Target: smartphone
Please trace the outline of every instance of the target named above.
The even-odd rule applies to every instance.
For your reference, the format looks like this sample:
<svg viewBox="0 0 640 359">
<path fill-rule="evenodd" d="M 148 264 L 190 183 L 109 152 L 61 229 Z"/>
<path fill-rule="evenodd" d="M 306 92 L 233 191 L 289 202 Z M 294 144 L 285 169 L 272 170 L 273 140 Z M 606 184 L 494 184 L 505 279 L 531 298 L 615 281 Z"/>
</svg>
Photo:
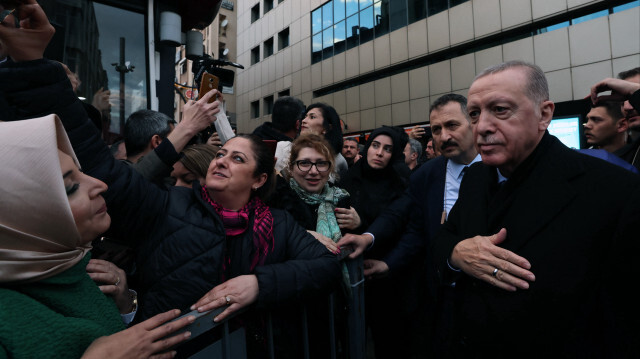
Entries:
<svg viewBox="0 0 640 359">
<path fill-rule="evenodd" d="M 201 79 L 200 84 L 199 94 L 199 98 L 202 98 L 207 93 L 212 90 L 216 89 L 217 91 L 219 82 L 219 78 L 209 73 L 204 72 Z M 217 95 L 210 98 L 208 102 L 210 103 L 215 101 L 217 99 Z"/>
</svg>

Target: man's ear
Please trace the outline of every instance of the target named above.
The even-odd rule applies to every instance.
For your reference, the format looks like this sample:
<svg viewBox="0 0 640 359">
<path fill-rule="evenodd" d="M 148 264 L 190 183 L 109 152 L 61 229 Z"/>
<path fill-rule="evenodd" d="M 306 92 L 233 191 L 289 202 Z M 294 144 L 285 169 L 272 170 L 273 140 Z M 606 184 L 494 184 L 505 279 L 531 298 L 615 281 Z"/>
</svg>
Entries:
<svg viewBox="0 0 640 359">
<path fill-rule="evenodd" d="M 541 115 L 539 125 L 539 129 L 541 132 L 545 131 L 548 127 L 553 117 L 554 110 L 556 105 L 551 101 L 547 100 L 548 101 L 543 101 L 540 105 L 540 113 Z"/>
<path fill-rule="evenodd" d="M 301 120 L 297 120 L 295 126 L 296 131 L 299 131 L 300 129 L 301 124 Z"/>
<path fill-rule="evenodd" d="M 616 130 L 618 133 L 625 132 L 627 131 L 629 127 L 628 125 L 628 121 L 627 119 L 623 117 L 623 118 L 617 121 L 616 128 L 617 126 Z"/>
<path fill-rule="evenodd" d="M 157 135 L 153 135 L 150 142 L 151 148 L 154 149 L 159 146 L 163 139 L 158 135 L 156 134 Z"/>
</svg>

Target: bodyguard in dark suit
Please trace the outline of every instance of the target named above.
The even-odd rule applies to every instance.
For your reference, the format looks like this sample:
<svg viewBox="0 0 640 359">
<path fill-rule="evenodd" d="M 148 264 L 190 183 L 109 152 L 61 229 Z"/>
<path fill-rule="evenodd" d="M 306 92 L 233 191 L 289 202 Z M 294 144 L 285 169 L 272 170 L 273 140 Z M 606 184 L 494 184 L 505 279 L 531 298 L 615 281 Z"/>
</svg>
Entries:
<svg viewBox="0 0 640 359">
<path fill-rule="evenodd" d="M 636 175 L 597 159 L 582 155 L 567 148 L 545 130 L 553 115 L 554 105 L 548 98 L 548 86 L 543 73 L 537 66 L 519 62 L 509 62 L 486 70 L 476 77 L 469 90 L 468 111 L 472 121 L 474 135 L 483 163 L 472 166 L 464 178 L 458 200 L 440 234 L 434 241 L 434 260 L 437 272 L 444 282 L 456 281 L 456 315 L 455 337 L 449 357 L 481 358 L 488 357 L 613 357 L 617 358 L 638 357 L 639 312 L 637 298 L 629 293 L 640 273 L 635 262 L 640 249 L 640 180 Z"/>
</svg>

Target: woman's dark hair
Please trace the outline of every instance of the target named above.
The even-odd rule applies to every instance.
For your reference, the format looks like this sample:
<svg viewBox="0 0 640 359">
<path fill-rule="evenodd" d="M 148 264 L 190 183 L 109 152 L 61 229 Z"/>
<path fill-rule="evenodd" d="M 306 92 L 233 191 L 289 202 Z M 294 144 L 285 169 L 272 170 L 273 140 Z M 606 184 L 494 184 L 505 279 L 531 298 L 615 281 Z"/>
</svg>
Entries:
<svg viewBox="0 0 640 359">
<path fill-rule="evenodd" d="M 341 153 L 343 144 L 341 124 L 339 115 L 333 107 L 324 103 L 315 103 L 308 106 L 305 112 L 306 115 L 311 109 L 318 108 L 322 112 L 323 120 L 323 126 L 326 132 L 325 132 L 324 136 L 331 146 L 335 153 Z"/>
<path fill-rule="evenodd" d="M 272 192 L 275 186 L 275 172 L 274 167 L 275 163 L 273 153 L 269 147 L 264 143 L 260 137 L 250 134 L 241 134 L 233 138 L 243 138 L 250 141 L 252 150 L 256 161 L 256 168 L 253 174 L 255 178 L 263 173 L 267 174 L 267 179 L 263 186 L 262 186 L 252 193 L 252 198 L 254 195 L 266 201 Z"/>
</svg>

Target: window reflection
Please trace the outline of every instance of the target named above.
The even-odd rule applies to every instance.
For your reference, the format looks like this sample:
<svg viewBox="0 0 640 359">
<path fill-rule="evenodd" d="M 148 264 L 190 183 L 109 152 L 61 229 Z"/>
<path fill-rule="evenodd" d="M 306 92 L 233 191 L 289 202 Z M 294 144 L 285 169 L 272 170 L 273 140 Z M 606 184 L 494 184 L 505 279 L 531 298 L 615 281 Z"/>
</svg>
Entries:
<svg viewBox="0 0 640 359">
<path fill-rule="evenodd" d="M 345 21 L 342 21 L 335 25 L 334 26 L 334 53 L 337 54 L 345 51 L 346 45 L 346 26 Z"/>
<path fill-rule="evenodd" d="M 359 0 L 359 5 L 360 10 L 361 10 L 373 4 L 373 0 Z"/>
<path fill-rule="evenodd" d="M 331 1 L 327 3 L 322 7 L 322 28 L 324 29 L 333 25 L 333 2 Z"/>
<path fill-rule="evenodd" d="M 318 62 L 322 60 L 322 33 L 317 33 L 319 34 L 314 35 L 312 39 L 312 61 L 313 63 Z"/>
<path fill-rule="evenodd" d="M 323 58 L 328 58 L 332 56 L 333 54 L 333 27 L 329 27 L 323 31 Z"/>
<path fill-rule="evenodd" d="M 449 5 L 447 0 L 429 0 L 428 3 L 428 15 L 431 16 L 443 11 L 447 9 Z"/>
<path fill-rule="evenodd" d="M 313 34 L 315 34 L 322 30 L 322 8 L 318 8 L 318 9 L 312 12 L 312 30 Z"/>
<path fill-rule="evenodd" d="M 81 83 L 77 91 L 78 96 L 86 98 L 86 103 L 91 103 L 102 111 L 103 124 L 112 133 L 120 133 L 121 118 L 127 118 L 132 112 L 147 108 L 147 68 L 146 63 L 145 18 L 143 14 L 117 8 L 86 0 L 68 0 L 63 2 L 51 0 L 39 0 L 40 4 L 56 29 L 56 33 L 46 52 L 47 57 L 65 63 L 79 78 Z M 100 101 L 100 93 L 110 91 L 108 101 Z M 121 72 L 124 79 L 121 87 Z"/>
<path fill-rule="evenodd" d="M 346 28 L 347 34 L 347 49 L 350 49 L 359 45 L 359 23 L 358 14 L 355 14 L 347 19 L 347 24 Z"/>
<path fill-rule="evenodd" d="M 389 15 L 390 31 L 393 31 L 407 25 L 407 3 L 404 1 L 390 1 L 388 5 L 389 11 Z"/>
<path fill-rule="evenodd" d="M 606 16 L 609 14 L 608 10 L 604 10 L 584 16 L 573 19 L 571 22 L 572 25 L 591 20 L 597 18 Z"/>
<path fill-rule="evenodd" d="M 360 12 L 360 39 L 361 43 L 368 41 L 373 39 L 373 5 Z"/>
<path fill-rule="evenodd" d="M 334 5 L 334 22 L 338 22 L 344 20 L 345 18 L 345 1 L 347 0 L 335 0 L 333 1 Z"/>
<path fill-rule="evenodd" d="M 389 32 L 389 0 L 384 0 L 375 3 L 374 6 L 375 33 L 375 38 L 385 34 Z"/>
<path fill-rule="evenodd" d="M 352 15 L 358 12 L 358 1 L 360 0 L 345 0 L 346 4 L 346 15 L 347 17 Z"/>
<path fill-rule="evenodd" d="M 409 23 L 413 23 L 426 17 L 426 2 L 423 0 L 408 0 L 408 19 Z"/>
</svg>

